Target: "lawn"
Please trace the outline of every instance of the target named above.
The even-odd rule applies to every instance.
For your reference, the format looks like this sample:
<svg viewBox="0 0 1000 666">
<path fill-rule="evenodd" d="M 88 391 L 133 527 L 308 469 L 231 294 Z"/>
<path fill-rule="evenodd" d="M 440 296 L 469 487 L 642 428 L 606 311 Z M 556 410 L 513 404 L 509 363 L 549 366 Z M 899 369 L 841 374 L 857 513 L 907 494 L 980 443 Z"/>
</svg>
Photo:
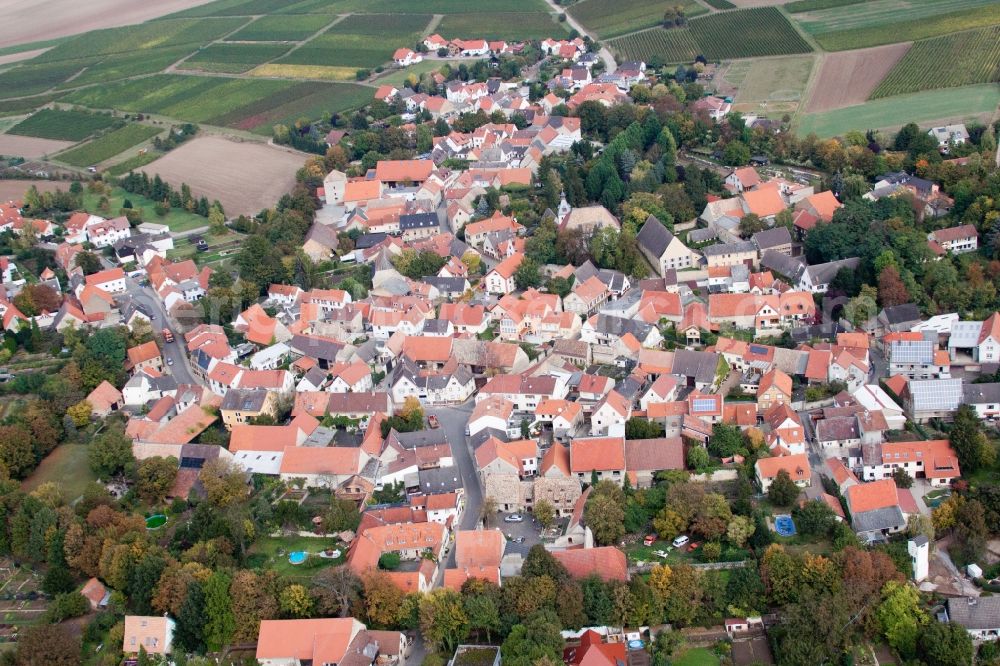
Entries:
<svg viewBox="0 0 1000 666">
<path fill-rule="evenodd" d="M 71 501 L 81 496 L 88 485 L 97 479 L 90 469 L 88 459 L 88 446 L 80 444 L 64 444 L 59 446 L 46 457 L 42 461 L 36 470 L 23 482 L 22 486 L 26 491 L 30 491 L 47 482 L 55 482 L 60 485 L 66 498 Z"/>
<path fill-rule="evenodd" d="M 718 666 L 720 662 L 719 658 L 707 648 L 691 648 L 683 653 L 672 661 L 673 666 Z"/>
<path fill-rule="evenodd" d="M 306 537 L 291 536 L 287 537 L 261 537 L 250 547 L 248 563 L 254 568 L 264 568 L 274 570 L 278 575 L 296 578 L 311 578 L 318 570 L 342 563 L 346 560 L 346 547 L 333 537 Z M 288 560 L 288 554 L 295 551 L 305 551 L 310 554 L 303 564 L 293 565 Z M 316 554 L 328 548 L 338 549 L 342 552 L 339 558 L 321 558 Z"/>
<path fill-rule="evenodd" d="M 623 35 L 635 31 L 660 25 L 666 9 L 681 6 L 686 16 L 691 17 L 706 13 L 706 9 L 693 0 L 619 0 L 613 3 L 606 0 L 584 0 L 569 7 L 568 12 L 590 30 L 596 33 L 598 37 L 605 38 Z"/>
<path fill-rule="evenodd" d="M 826 112 L 799 115 L 796 122 L 796 131 L 802 136 L 814 131 L 820 138 L 841 135 L 851 130 L 888 129 L 899 127 L 909 122 L 926 123 L 930 121 L 959 120 L 978 118 L 993 114 L 1000 103 L 1000 87 L 993 85 L 980 85 L 961 88 L 930 91 L 871 101 L 867 103 Z"/>
<path fill-rule="evenodd" d="M 82 167 L 98 164 L 127 150 L 142 143 L 163 132 L 163 129 L 137 123 L 133 123 L 110 132 L 87 143 L 55 156 L 56 160 L 75 166 Z"/>
<path fill-rule="evenodd" d="M 8 134 L 13 134 L 41 138 L 71 141 L 82 141 L 96 132 L 107 128 L 114 124 L 115 119 L 109 115 L 69 110 L 42 109 L 9 130 Z"/>
<path fill-rule="evenodd" d="M 100 199 L 99 195 L 84 191 L 84 209 L 91 213 L 106 216 L 115 216 L 121 208 L 124 199 L 128 198 L 132 202 L 133 207 L 143 209 L 143 220 L 166 225 L 175 233 L 209 225 L 207 219 L 180 209 L 172 209 L 164 217 L 157 216 L 154 212 L 154 202 L 140 195 L 128 193 L 120 188 L 114 188 L 109 198 L 109 210 L 101 211 L 98 204 Z M 178 188 L 180 183 L 174 183 Z"/>
<path fill-rule="evenodd" d="M 330 16 L 302 15 L 295 16 L 263 16 L 226 39 L 230 41 L 299 41 L 305 39 L 322 29 L 333 20 Z"/>
<path fill-rule="evenodd" d="M 645 546 L 640 543 L 625 548 L 627 556 L 630 561 L 637 562 L 676 564 L 683 563 L 695 563 L 702 562 L 701 555 L 701 549 L 704 542 L 699 540 L 699 547 L 692 551 L 688 550 L 686 546 L 680 549 L 673 548 L 670 541 L 656 541 L 650 546 Z M 746 559 L 749 554 L 745 551 L 726 546 L 719 561 L 740 561 Z M 654 553 L 658 550 L 667 551 L 667 558 L 662 558 Z"/>
<path fill-rule="evenodd" d="M 726 78 L 739 87 L 734 100 L 734 109 L 743 112 L 795 112 L 803 98 L 815 60 L 813 55 L 747 61 L 735 64 L 732 67 L 744 66 L 739 82 Z"/>
</svg>

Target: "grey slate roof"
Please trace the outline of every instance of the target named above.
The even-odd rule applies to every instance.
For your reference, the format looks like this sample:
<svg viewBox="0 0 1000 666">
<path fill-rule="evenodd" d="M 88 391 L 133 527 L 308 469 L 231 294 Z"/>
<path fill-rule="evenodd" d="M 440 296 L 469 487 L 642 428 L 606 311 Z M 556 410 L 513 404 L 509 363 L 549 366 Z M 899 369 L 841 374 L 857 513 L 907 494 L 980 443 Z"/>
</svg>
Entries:
<svg viewBox="0 0 1000 666">
<path fill-rule="evenodd" d="M 256 412 L 260 410 L 264 404 L 268 394 L 267 390 L 229 389 L 224 397 L 220 408 L 224 410 L 235 410 Z"/>
<path fill-rule="evenodd" d="M 452 466 L 423 470 L 419 470 L 418 475 L 421 491 L 427 494 L 444 493 L 448 493 L 453 492 L 463 487 L 461 475 L 458 467 Z"/>
<path fill-rule="evenodd" d="M 401 231 L 413 229 L 423 229 L 436 227 L 440 225 L 438 218 L 436 213 L 415 213 L 415 214 L 400 215 L 399 222 Z"/>
<path fill-rule="evenodd" d="M 964 403 L 969 404 L 1000 403 L 1000 383 L 983 383 L 979 384 L 967 384 L 963 386 Z"/>
<path fill-rule="evenodd" d="M 828 284 L 833 281 L 839 271 L 843 269 L 856 269 L 860 263 L 860 259 L 855 257 L 809 266 L 805 271 L 810 277 L 812 284 L 816 285 L 821 284 Z"/>
<path fill-rule="evenodd" d="M 800 259 L 791 257 L 787 255 L 771 250 L 765 250 L 762 255 L 760 263 L 762 267 L 797 281 L 804 270 L 805 266 L 804 262 Z"/>
<path fill-rule="evenodd" d="M 731 254 L 751 252 L 756 252 L 758 247 L 751 241 L 738 241 L 733 243 L 719 243 L 702 248 L 702 252 L 706 257 L 711 256 L 717 256 L 727 254 Z"/>
<path fill-rule="evenodd" d="M 790 233 L 787 227 L 783 226 L 775 226 L 775 227 L 753 234 L 752 239 L 760 251 L 764 251 L 773 248 L 791 244 L 792 240 Z"/>
<path fill-rule="evenodd" d="M 1000 629 L 1000 597 L 950 598 L 946 602 L 949 620 L 970 630 Z"/>
<path fill-rule="evenodd" d="M 920 321 L 922 319 L 919 307 L 913 303 L 908 303 L 884 308 L 878 317 L 891 325 Z"/>
<path fill-rule="evenodd" d="M 379 244 L 387 238 L 388 234 L 381 232 L 376 233 L 366 233 L 359 236 L 355 242 L 355 249 L 367 249 Z"/>
<path fill-rule="evenodd" d="M 628 333 L 632 333 L 637 339 L 641 341 L 646 339 L 653 328 L 651 325 L 641 321 L 599 314 L 594 326 L 595 330 L 603 334 L 616 335 L 620 337 Z"/>
<path fill-rule="evenodd" d="M 671 374 L 686 377 L 693 377 L 697 383 L 713 383 L 719 360 L 719 354 L 712 352 L 696 351 L 684 349 L 677 349 L 674 354 L 674 359 Z"/>
<path fill-rule="evenodd" d="M 446 293 L 455 293 L 460 294 L 464 292 L 468 283 L 466 279 L 461 277 L 424 276 L 419 280 L 436 288 L 440 291 Z"/>
<path fill-rule="evenodd" d="M 636 237 L 638 244 L 649 252 L 654 256 L 661 257 L 666 249 L 674 238 L 673 234 L 654 216 L 650 215 L 644 223 L 642 228 Z"/>
<path fill-rule="evenodd" d="M 688 234 L 688 241 L 694 243 L 700 243 L 715 239 L 718 237 L 716 230 L 712 228 L 707 227 L 705 228 L 699 228 L 691 230 Z"/>
<path fill-rule="evenodd" d="M 907 524 L 901 510 L 897 505 L 864 512 L 852 514 L 852 522 L 855 532 L 873 532 L 903 527 Z"/>
</svg>

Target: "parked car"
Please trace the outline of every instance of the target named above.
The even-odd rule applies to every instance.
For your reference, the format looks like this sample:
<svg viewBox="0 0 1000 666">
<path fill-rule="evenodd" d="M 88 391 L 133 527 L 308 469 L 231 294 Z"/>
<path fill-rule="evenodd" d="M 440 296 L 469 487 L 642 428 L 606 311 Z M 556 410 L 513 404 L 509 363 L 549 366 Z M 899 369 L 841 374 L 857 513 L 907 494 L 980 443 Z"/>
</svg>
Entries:
<svg viewBox="0 0 1000 666">
<path fill-rule="evenodd" d="M 504 522 L 511 523 L 518 523 L 523 522 L 524 518 L 521 514 L 512 514 L 504 517 Z"/>
<path fill-rule="evenodd" d="M 166 360 L 168 366 L 172 366 L 174 364 L 173 359 L 168 357 Z"/>
<path fill-rule="evenodd" d="M 690 540 L 688 536 L 684 535 L 680 535 L 672 541 L 672 545 L 674 548 L 678 548 L 682 547 L 687 544 Z"/>
<path fill-rule="evenodd" d="M 428 422 L 431 428 L 438 428 L 440 424 L 437 415 L 428 415 Z"/>
</svg>

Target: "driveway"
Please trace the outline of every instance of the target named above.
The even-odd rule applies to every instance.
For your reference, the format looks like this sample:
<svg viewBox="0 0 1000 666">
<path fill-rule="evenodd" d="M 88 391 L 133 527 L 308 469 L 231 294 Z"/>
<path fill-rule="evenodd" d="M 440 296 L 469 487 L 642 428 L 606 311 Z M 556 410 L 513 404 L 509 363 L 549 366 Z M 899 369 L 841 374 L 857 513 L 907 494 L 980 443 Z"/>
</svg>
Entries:
<svg viewBox="0 0 1000 666">
<path fill-rule="evenodd" d="M 533 545 L 541 543 L 540 533 L 541 527 L 531 513 L 523 512 L 516 515 L 520 515 L 525 519 L 520 522 L 511 523 L 504 520 L 507 516 L 516 514 L 498 514 L 491 524 L 501 530 L 509 538 L 506 547 L 506 553 L 518 552 L 525 556 Z M 516 542 L 517 538 L 523 538 L 523 542 Z"/>
<path fill-rule="evenodd" d="M 201 385 L 192 372 L 182 336 L 173 327 L 162 302 L 150 288 L 141 287 L 132 278 L 126 278 L 127 293 L 148 313 L 155 316 L 151 323 L 155 335 L 161 342 L 165 362 L 172 360 L 172 364 L 165 366 L 167 372 L 173 376 L 179 384 Z M 175 342 L 171 343 L 163 342 L 160 332 L 165 327 L 169 328 L 174 335 Z"/>
<path fill-rule="evenodd" d="M 427 407 L 426 413 L 437 417 L 449 440 L 455 464 L 459 469 L 465 491 L 465 507 L 460 522 L 459 529 L 474 529 L 478 526 L 483 499 L 482 489 L 472 455 L 471 448 L 465 435 L 465 431 L 474 405 L 472 399 L 460 405 L 437 407 Z"/>
</svg>

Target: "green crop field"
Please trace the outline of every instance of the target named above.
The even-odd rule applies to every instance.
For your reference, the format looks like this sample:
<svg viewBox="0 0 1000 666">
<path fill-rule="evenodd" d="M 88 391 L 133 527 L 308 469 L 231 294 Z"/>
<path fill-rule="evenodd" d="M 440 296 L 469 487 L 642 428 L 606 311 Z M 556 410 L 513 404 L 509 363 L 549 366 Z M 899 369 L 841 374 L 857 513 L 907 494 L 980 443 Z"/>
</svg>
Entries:
<svg viewBox="0 0 1000 666">
<path fill-rule="evenodd" d="M 72 76 L 80 74 L 89 65 L 94 63 L 96 59 L 88 59 L 35 64 L 33 60 L 0 73 L 0 98 L 7 98 L 27 96 L 46 92 L 65 81 Z"/>
<path fill-rule="evenodd" d="M 110 127 L 115 121 L 111 116 L 103 114 L 47 109 L 42 109 L 9 130 L 7 133 L 41 138 L 71 141 L 80 141 L 100 130 Z"/>
<path fill-rule="evenodd" d="M 813 50 L 776 7 L 763 7 L 715 14 L 690 21 L 689 28 L 695 40 L 699 44 L 704 55 L 711 60 L 806 53 Z"/>
<path fill-rule="evenodd" d="M 351 15 L 322 34 L 279 61 L 286 64 L 343 66 L 363 68 L 379 66 L 390 60 L 394 51 L 401 46 L 413 47 L 432 17 L 428 15 L 398 14 L 380 15 Z"/>
<path fill-rule="evenodd" d="M 993 113 L 1000 102 L 1000 87 L 992 83 L 955 89 L 934 90 L 882 99 L 831 111 L 800 115 L 796 118 L 795 129 L 802 137 L 811 132 L 822 138 L 841 135 L 851 130 L 882 129 L 896 128 L 904 122 L 924 123 L 949 120 L 962 121 L 972 118 L 984 119 Z"/>
<path fill-rule="evenodd" d="M 154 49 L 143 52 L 140 58 L 131 53 L 111 55 L 88 67 L 77 76 L 60 84 L 57 89 L 74 88 L 87 85 L 108 83 L 117 80 L 160 72 L 190 53 L 192 46 L 161 49 Z"/>
<path fill-rule="evenodd" d="M 300 117 L 313 118 L 327 117 L 333 113 L 341 113 L 358 108 L 372 100 L 372 88 L 348 83 L 328 83 L 302 82 L 235 110 L 211 119 L 212 123 L 269 136 L 274 124 L 293 125 Z"/>
<path fill-rule="evenodd" d="M 131 124 L 115 130 L 84 144 L 57 155 L 55 159 L 73 166 L 84 167 L 97 164 L 117 155 L 161 133 L 164 129 L 140 124 Z"/>
<path fill-rule="evenodd" d="M 228 41 L 299 41 L 307 38 L 321 30 L 332 21 L 332 17 L 319 15 L 297 15 L 293 16 L 264 16 L 228 37 Z"/>
<path fill-rule="evenodd" d="M 402 0 L 218 0 L 213 2 L 176 13 L 167 18 L 235 16 L 245 16 L 265 14 L 282 15 L 315 14 L 331 15 L 349 13 L 406 13 L 415 11 L 434 14 L 477 14 L 487 16 L 491 13 L 526 12 L 545 12 L 549 10 L 544 0 L 498 0 L 488 3 L 473 3 L 468 0 L 422 0 L 417 4 Z"/>
<path fill-rule="evenodd" d="M 488 21 L 484 21 L 485 14 L 451 14 L 444 17 L 435 31 L 448 38 L 481 38 L 489 40 L 519 40 L 553 38 L 564 38 L 567 34 L 566 23 L 558 23 L 551 14 L 539 12 L 490 13 Z"/>
<path fill-rule="evenodd" d="M 243 44 L 217 43 L 200 50 L 184 62 L 181 67 L 185 69 L 199 69 L 204 71 L 238 73 L 245 72 L 261 64 L 278 58 L 286 53 L 292 47 L 287 44 Z"/>
<path fill-rule="evenodd" d="M 693 0 L 619 0 L 612 2 L 605 0 L 583 0 L 569 7 L 567 11 L 585 27 L 603 38 L 615 37 L 661 24 L 666 9 L 681 5 L 687 16 L 691 17 L 706 13 L 706 9 Z"/>
<path fill-rule="evenodd" d="M 989 28 L 955 34 L 916 42 L 873 92 L 872 99 L 926 90 L 1000 81 L 1000 25 Z"/>
<path fill-rule="evenodd" d="M 220 38 L 249 21 L 245 18 L 214 18 L 210 19 L 166 20 L 151 22 L 130 26 L 93 31 L 67 41 L 37 57 L 31 62 L 52 62 L 82 58 L 90 56 L 105 56 L 117 54 L 131 54 L 133 58 L 141 58 L 141 51 L 190 45 L 195 47 Z"/>
<path fill-rule="evenodd" d="M 827 9 L 796 14 L 796 19 L 805 30 L 814 36 L 825 50 L 846 50 L 923 39 L 1000 23 L 1000 4 L 995 0 L 872 0 L 846 9 L 837 6 Z"/>
<path fill-rule="evenodd" d="M 631 34 L 608 41 L 609 45 L 622 61 L 650 61 L 653 57 L 658 56 L 668 63 L 691 63 L 700 52 L 698 45 L 689 29 L 674 29 L 668 30 L 654 29 Z"/>
<path fill-rule="evenodd" d="M 735 9 L 737 6 L 727 0 L 705 0 L 706 4 L 707 4 L 716 9 L 720 10 L 724 10 Z"/>
<path fill-rule="evenodd" d="M 869 1 L 867 0 L 796 0 L 783 5 L 785 10 L 791 13 L 795 13 L 820 10 L 857 4 Z"/>
<path fill-rule="evenodd" d="M 779 10 L 772 6 L 712 14 L 691 20 L 685 28 L 657 29 L 640 32 L 609 41 L 610 46 L 625 59 L 639 59 L 648 61 L 658 56 L 668 63 L 690 62 L 701 53 L 711 60 L 798 54 L 812 52 L 811 48 Z"/>
</svg>

